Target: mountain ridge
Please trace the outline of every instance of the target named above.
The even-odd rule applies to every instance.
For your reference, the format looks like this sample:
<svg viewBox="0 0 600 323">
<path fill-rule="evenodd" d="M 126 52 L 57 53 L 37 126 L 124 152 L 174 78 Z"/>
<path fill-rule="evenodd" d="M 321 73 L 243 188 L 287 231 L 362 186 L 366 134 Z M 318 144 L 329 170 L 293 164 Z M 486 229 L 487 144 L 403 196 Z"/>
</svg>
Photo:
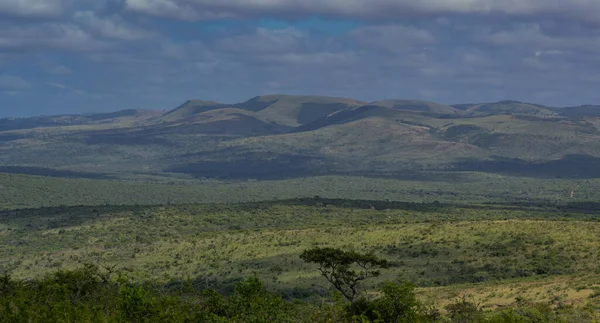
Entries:
<svg viewBox="0 0 600 323">
<path fill-rule="evenodd" d="M 189 99 L 174 109 L 166 111 L 124 110 L 111 113 L 75 116 L 70 115 L 16 119 L 0 119 L 0 166 L 87 172 L 120 176 L 142 173 L 160 176 L 194 176 L 228 178 L 262 178 L 266 176 L 304 176 L 308 174 L 368 173 L 387 174 L 402 172 L 484 170 L 488 172 L 510 172 L 540 176 L 596 176 L 596 171 L 585 165 L 595 165 L 600 156 L 600 115 L 593 106 L 559 108 L 508 100 L 491 103 L 479 103 L 449 106 L 426 101 L 410 100 L 384 100 L 369 102 L 337 97 L 278 95 L 267 95 L 232 104 Z M 588 175 L 582 175 L 580 169 L 587 169 Z M 540 172 L 530 165 L 539 165 Z"/>
</svg>

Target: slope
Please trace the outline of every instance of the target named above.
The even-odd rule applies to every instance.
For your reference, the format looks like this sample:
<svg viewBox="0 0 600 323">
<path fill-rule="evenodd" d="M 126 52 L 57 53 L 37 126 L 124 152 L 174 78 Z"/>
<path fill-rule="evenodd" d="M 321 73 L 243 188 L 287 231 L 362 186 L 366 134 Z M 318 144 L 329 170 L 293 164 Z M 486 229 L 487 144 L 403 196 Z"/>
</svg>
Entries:
<svg viewBox="0 0 600 323">
<path fill-rule="evenodd" d="M 223 104 L 211 101 L 193 100 L 188 100 L 178 107 L 165 113 L 161 116 L 152 121 L 155 123 L 160 123 L 171 122 L 181 120 L 199 113 L 221 108 L 228 107 L 228 105 Z"/>
<path fill-rule="evenodd" d="M 74 126 L 82 125 L 107 124 L 113 123 L 123 125 L 144 122 L 160 115 L 163 111 L 152 110 L 132 109 L 128 109 L 115 112 L 90 114 L 86 115 L 76 115 L 72 114 L 66 115 L 42 116 L 18 118 L 0 118 L 0 132 L 5 131 L 19 130 L 40 128 Z"/>
<path fill-rule="evenodd" d="M 461 111 L 453 107 L 440 104 L 432 102 L 413 100 L 401 100 L 395 99 L 393 100 L 384 100 L 376 101 L 370 104 L 377 106 L 381 106 L 399 110 L 403 110 L 419 112 L 440 115 L 452 115 L 457 116 L 461 114 Z"/>
<path fill-rule="evenodd" d="M 415 165 L 438 164 L 443 161 L 461 156 L 479 156 L 479 148 L 471 144 L 441 140 L 432 134 L 429 127 L 408 124 L 379 116 L 374 116 L 320 128 L 315 130 L 272 136 L 246 138 L 224 143 L 224 145 L 236 150 L 269 152 L 283 154 L 293 154 L 323 158 L 329 162 L 328 166 L 337 171 L 369 171 L 389 169 L 405 170 Z"/>
<path fill-rule="evenodd" d="M 366 104 L 365 102 L 343 98 L 316 96 L 273 95 L 258 96 L 246 102 L 234 105 L 234 107 L 250 111 L 256 112 L 258 117 L 268 122 L 291 127 L 296 127 L 313 122 L 334 112 L 342 110 L 349 109 Z"/>
<path fill-rule="evenodd" d="M 458 106 L 465 110 L 467 116 L 478 116 L 476 117 L 499 115 L 522 115 L 542 117 L 558 117 L 558 114 L 552 108 L 540 105 L 533 104 L 514 101 L 501 101 L 493 103 L 488 103 L 476 104 L 468 107 L 462 106 Z"/>
<path fill-rule="evenodd" d="M 213 109 L 200 113 L 189 115 L 185 118 L 173 121 L 168 124 L 163 126 L 163 130 L 170 130 L 167 132 L 182 133 L 199 133 L 206 134 L 237 135 L 252 136 L 282 133 L 288 131 L 289 127 L 282 126 L 274 123 L 269 123 L 264 121 L 260 118 L 255 113 L 237 108 L 233 108 L 225 107 L 226 108 Z"/>
</svg>

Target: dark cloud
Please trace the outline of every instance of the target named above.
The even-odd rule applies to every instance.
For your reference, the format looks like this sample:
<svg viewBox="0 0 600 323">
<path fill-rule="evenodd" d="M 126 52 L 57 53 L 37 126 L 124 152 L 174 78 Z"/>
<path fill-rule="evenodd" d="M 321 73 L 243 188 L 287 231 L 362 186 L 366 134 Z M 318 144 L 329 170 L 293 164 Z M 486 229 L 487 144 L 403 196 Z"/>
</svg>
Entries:
<svg viewBox="0 0 600 323">
<path fill-rule="evenodd" d="M 551 15 L 573 19 L 596 20 L 600 9 L 600 3 L 587 0 L 552 1 L 542 0 L 422 0 L 418 1 L 408 0 L 331 0 L 327 1 L 315 0 L 292 1 L 286 0 L 125 0 L 126 5 L 129 10 L 151 15 L 190 20 L 214 19 L 226 17 L 271 16 L 299 17 L 304 16 L 323 15 L 333 17 L 368 19 L 390 19 L 418 14 L 425 15 L 464 14 L 476 14 L 481 15 L 498 14 L 520 16 L 526 16 Z"/>
</svg>

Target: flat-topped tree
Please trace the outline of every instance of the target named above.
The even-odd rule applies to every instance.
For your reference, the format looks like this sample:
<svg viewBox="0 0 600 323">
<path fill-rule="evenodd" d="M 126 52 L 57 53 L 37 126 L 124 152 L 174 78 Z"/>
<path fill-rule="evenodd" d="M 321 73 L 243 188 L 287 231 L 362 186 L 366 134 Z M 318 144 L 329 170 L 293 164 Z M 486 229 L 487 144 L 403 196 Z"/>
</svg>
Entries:
<svg viewBox="0 0 600 323">
<path fill-rule="evenodd" d="M 359 293 L 358 289 L 359 283 L 368 278 L 379 276 L 381 268 L 388 268 L 388 264 L 387 260 L 381 259 L 372 254 L 363 254 L 353 251 L 345 251 L 335 248 L 316 248 L 305 250 L 299 257 L 306 262 L 320 264 L 318 269 L 325 278 L 348 300 L 352 302 Z"/>
</svg>

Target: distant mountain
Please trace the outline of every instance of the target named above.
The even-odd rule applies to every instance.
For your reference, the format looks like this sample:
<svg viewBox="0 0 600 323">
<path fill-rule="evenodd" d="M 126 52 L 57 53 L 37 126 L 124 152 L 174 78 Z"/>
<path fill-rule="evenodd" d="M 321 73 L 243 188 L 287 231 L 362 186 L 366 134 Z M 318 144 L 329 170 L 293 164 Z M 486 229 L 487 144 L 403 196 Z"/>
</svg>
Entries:
<svg viewBox="0 0 600 323">
<path fill-rule="evenodd" d="M 170 111 L 126 110 L 111 113 L 28 118 L 0 119 L 0 168 L 18 170 L 35 169 L 37 174 L 46 169 L 53 174 L 76 172 L 119 175 L 145 174 L 149 176 L 192 176 L 240 179 L 292 177 L 325 174 L 368 174 L 372 176 L 429 171 L 458 171 L 473 170 L 535 176 L 600 176 L 600 171 L 590 166 L 600 164 L 600 110 L 595 106 L 559 108 L 514 101 L 449 105 L 413 100 L 385 100 L 369 102 L 343 98 L 315 96 L 265 95 L 235 104 L 224 104 L 210 101 L 190 100 Z"/>
<path fill-rule="evenodd" d="M 253 98 L 241 103 L 230 105 L 208 101 L 194 100 L 189 100 L 180 106 L 151 121 L 152 124 L 160 124 L 171 128 L 176 126 L 187 131 L 193 129 L 198 133 L 241 134 L 254 135 L 276 134 L 289 131 L 294 128 L 316 121 L 338 111 L 351 109 L 367 103 L 350 99 L 329 97 L 311 96 L 267 95 Z"/>
<path fill-rule="evenodd" d="M 212 110 L 229 107 L 228 105 L 222 104 L 215 102 L 210 101 L 194 100 L 188 100 L 178 107 L 165 113 L 158 118 L 153 121 L 158 122 L 170 122 L 179 121 L 194 115 Z"/>
<path fill-rule="evenodd" d="M 288 127 L 274 123 L 268 122 L 260 118 L 256 113 L 236 108 L 226 106 L 219 109 L 214 109 L 195 114 L 189 115 L 183 118 L 175 120 L 165 126 L 176 132 L 231 135 L 262 135 L 282 133 L 289 131 L 290 127 Z"/>
<path fill-rule="evenodd" d="M 561 108 L 555 108 L 556 112 L 563 116 L 570 117 L 600 117 L 600 105 L 582 105 L 580 106 L 569 107 Z"/>
<path fill-rule="evenodd" d="M 539 105 L 514 101 L 499 101 L 501 102 L 466 105 L 457 105 L 461 110 L 465 111 L 467 116 L 474 116 L 479 117 L 497 115 L 522 115 L 544 117 L 555 117 L 559 115 L 552 108 Z"/>
<path fill-rule="evenodd" d="M 460 115 L 461 111 L 453 107 L 432 102 L 412 100 L 383 100 L 379 101 L 376 101 L 370 104 L 377 106 L 381 106 L 395 109 L 400 110 L 423 112 L 441 115 Z"/>
<path fill-rule="evenodd" d="M 148 120 L 161 114 L 163 111 L 151 110 L 144 110 L 128 109 L 115 112 L 90 114 L 86 115 L 64 115 L 46 116 L 15 118 L 0 118 L 0 131 L 40 128 L 43 127 L 55 127 L 81 125 L 88 125 L 104 123 L 119 123 L 140 122 Z"/>
<path fill-rule="evenodd" d="M 248 101 L 234 106 L 236 107 L 256 112 L 259 117 L 266 121 L 292 127 L 296 127 L 310 123 L 315 121 L 337 111 L 350 109 L 356 107 L 367 104 L 366 102 L 343 98 L 316 96 L 268 95 L 254 98 Z"/>
</svg>

